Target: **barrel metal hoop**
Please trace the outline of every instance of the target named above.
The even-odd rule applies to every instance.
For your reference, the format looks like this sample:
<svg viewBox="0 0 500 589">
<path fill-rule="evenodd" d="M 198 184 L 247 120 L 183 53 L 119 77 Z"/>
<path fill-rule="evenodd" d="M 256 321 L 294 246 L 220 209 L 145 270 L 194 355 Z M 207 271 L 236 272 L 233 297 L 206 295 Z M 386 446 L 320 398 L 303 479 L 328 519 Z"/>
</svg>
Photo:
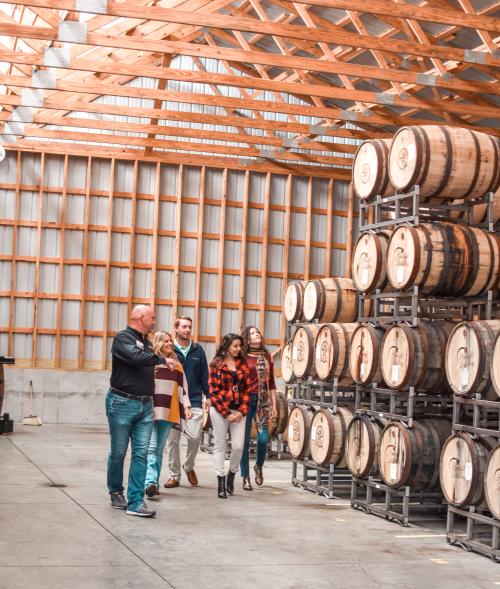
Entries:
<svg viewBox="0 0 500 589">
<path fill-rule="evenodd" d="M 420 283 L 422 287 L 425 287 L 425 284 L 430 274 L 432 267 L 432 254 L 433 250 L 432 243 L 429 230 L 425 225 L 420 225 L 419 227 L 422 231 L 426 239 L 426 243 L 424 247 L 428 253 L 427 257 L 426 266 Z"/>
<path fill-rule="evenodd" d="M 444 189 L 448 183 L 451 173 L 452 166 L 453 162 L 453 152 L 451 138 L 449 132 L 445 126 L 439 126 L 439 128 L 443 133 L 445 138 L 447 151 L 447 155 L 445 169 L 443 175 L 442 181 L 438 187 L 429 197 L 433 197 L 441 194 Z"/>
<path fill-rule="evenodd" d="M 340 285 L 338 278 L 333 278 L 336 287 L 337 293 L 337 302 L 336 311 L 334 316 L 332 320 L 332 322 L 336 322 L 340 314 L 342 307 L 342 293 Z"/>
<path fill-rule="evenodd" d="M 490 260 L 488 276 L 486 283 L 486 289 L 491 288 L 490 283 L 493 277 L 495 268 L 495 259 L 493 247 L 492 242 L 492 236 L 488 232 L 484 232 L 488 244 L 489 250 L 489 260 Z M 479 261 L 480 259 L 478 254 L 477 261 L 478 259 L 477 267 L 479 272 Z"/>
<path fill-rule="evenodd" d="M 322 280 L 314 280 L 315 287 L 317 296 L 317 313 L 315 317 L 320 321 L 322 321 L 326 306 L 326 288 Z"/>
<path fill-rule="evenodd" d="M 472 262 L 471 263 L 471 267 L 469 273 L 469 277 L 466 281 L 463 287 L 457 294 L 459 295 L 463 295 L 468 293 L 475 281 L 479 272 L 480 267 L 479 244 L 475 232 L 464 226 L 461 229 L 466 238 Z"/>
<path fill-rule="evenodd" d="M 496 137 L 490 136 L 488 136 L 491 141 L 493 145 L 495 155 L 494 162 L 494 167 L 495 173 L 492 180 L 487 192 L 491 192 L 495 193 L 500 186 L 500 140 Z"/>
<path fill-rule="evenodd" d="M 476 162 L 473 179 L 469 188 L 460 198 L 466 199 L 473 191 L 476 185 L 480 170 L 481 164 L 481 156 L 480 158 L 481 149 L 477 135 L 473 130 L 467 129 L 472 136 L 475 147 L 476 158 Z"/>
<path fill-rule="evenodd" d="M 383 165 L 378 167 L 376 177 L 376 186 L 380 185 L 385 173 L 385 180 L 381 186 L 377 194 L 384 195 L 387 189 L 389 182 L 389 175 L 387 171 L 388 167 L 388 150 L 386 146 L 382 146 L 381 142 L 378 140 L 374 140 L 373 145 L 379 159 Z"/>
</svg>

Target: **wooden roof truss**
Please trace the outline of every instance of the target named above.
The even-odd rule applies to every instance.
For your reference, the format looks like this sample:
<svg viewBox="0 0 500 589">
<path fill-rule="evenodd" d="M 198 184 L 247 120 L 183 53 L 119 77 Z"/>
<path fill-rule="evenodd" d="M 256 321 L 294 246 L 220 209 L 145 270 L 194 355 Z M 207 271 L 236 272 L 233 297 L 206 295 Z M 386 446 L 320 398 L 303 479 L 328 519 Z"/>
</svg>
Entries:
<svg viewBox="0 0 500 589">
<path fill-rule="evenodd" d="M 0 4 L 0 61 L 5 63 L 0 79 L 5 91 L 0 96 L 0 142 L 41 147 L 62 141 L 102 154 L 133 153 L 151 158 L 171 151 L 216 158 L 243 158 L 241 162 L 270 161 L 282 167 L 309 165 L 329 168 L 339 177 L 347 177 L 357 139 L 388 136 L 399 126 L 409 124 L 443 124 L 465 126 L 499 135 L 500 2 L 485 0 L 426 0 L 422 1 L 342 0 L 173 0 L 118 2 L 111 0 L 16 0 Z"/>
</svg>

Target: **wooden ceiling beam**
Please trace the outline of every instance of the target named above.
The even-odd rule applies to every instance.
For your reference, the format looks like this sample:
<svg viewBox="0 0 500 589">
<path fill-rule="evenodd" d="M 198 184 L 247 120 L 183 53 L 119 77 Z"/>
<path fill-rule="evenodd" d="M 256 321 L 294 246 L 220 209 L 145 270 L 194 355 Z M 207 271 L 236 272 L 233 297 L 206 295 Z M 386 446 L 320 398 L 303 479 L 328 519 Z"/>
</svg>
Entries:
<svg viewBox="0 0 500 589">
<path fill-rule="evenodd" d="M 104 144 L 114 144 L 130 146 L 157 148 L 164 150 L 176 150 L 192 152 L 207 152 L 215 154 L 233 156 L 245 158 L 259 158 L 264 156 L 261 150 L 254 147 L 247 148 L 235 146 L 210 143 L 152 139 L 127 135 L 107 134 L 99 133 L 66 131 L 46 129 L 27 125 L 24 130 L 23 137 L 34 137 L 42 139 L 52 139 L 77 142 Z M 319 155 L 314 153 L 301 153 L 289 151 L 278 151 L 266 150 L 266 159 L 290 161 L 294 163 L 300 163 L 309 162 L 315 164 L 326 164 L 332 166 L 351 166 L 352 159 L 341 157 Z"/>
<path fill-rule="evenodd" d="M 247 51 L 222 47 L 212 47 L 190 43 L 142 39 L 124 36 L 100 35 L 88 33 L 87 44 L 116 47 L 127 49 L 157 53 L 170 53 L 247 63 L 280 67 L 287 69 L 297 69 L 334 74 L 343 74 L 381 80 L 440 87 L 447 89 L 500 94 L 500 85 L 489 83 L 454 79 L 450 80 L 442 79 L 436 76 L 431 79 L 419 79 L 418 74 L 411 71 L 390 68 L 386 69 L 345 62 L 334 63 L 326 59 L 316 59 L 308 57 L 286 56 L 253 50 Z M 58 37 L 57 30 L 44 27 L 33 27 L 0 23 L 0 35 L 15 36 L 53 41 Z"/>
<path fill-rule="evenodd" d="M 132 69 L 145 76 L 155 78 L 164 78 L 173 80 L 220 84 L 230 86 L 254 87 L 266 90 L 274 90 L 296 94 L 304 93 L 310 96 L 314 95 L 332 99 L 351 100 L 359 99 L 361 101 L 373 104 L 386 104 L 388 100 L 395 106 L 407 109 L 415 108 L 425 110 L 441 109 L 445 112 L 474 115 L 482 117 L 488 116 L 499 117 L 498 108 L 464 104 L 451 104 L 421 99 L 417 97 L 407 98 L 393 95 L 389 98 L 378 93 L 356 90 L 351 91 L 335 87 L 315 84 L 279 82 L 257 78 L 162 68 L 101 64 L 78 60 L 72 65 L 76 68 L 103 71 L 120 74 Z M 127 86 L 102 83 L 70 82 L 56 80 L 56 91 L 65 90 L 65 91 L 126 96 L 178 101 L 186 98 L 185 93 L 178 93 L 166 90 L 144 89 Z M 26 64 L 38 66 L 43 63 L 42 57 L 18 52 L 0 51 L 0 58 L 8 62 L 22 62 Z M 5 76 L 4 83 L 9 86 L 31 87 L 31 79 L 20 76 Z M 253 100 L 249 102 L 248 109 L 268 103 Z M 246 108 L 241 103 L 235 108 Z M 70 110 L 75 110 L 76 106 L 72 104 Z M 495 85 L 496 89 L 500 91 L 500 86 Z M 311 116 L 323 116 L 318 113 Z M 403 117 L 398 117 L 399 124 Z M 271 109 L 277 108 L 275 103 Z M 377 121 L 383 125 L 385 121 Z"/>
<path fill-rule="evenodd" d="M 46 113 L 36 113 L 33 118 L 33 123 L 37 124 L 95 129 L 148 134 L 148 138 L 154 138 L 158 135 L 162 136 L 181 137 L 238 143 L 246 143 L 250 145 L 259 145 L 279 148 L 283 146 L 283 139 L 261 135 L 248 135 L 240 133 L 234 133 L 188 127 L 181 127 L 169 125 L 134 123 L 127 121 L 111 121 L 98 119 L 51 115 Z M 300 148 L 316 151 L 330 151 L 354 154 L 357 149 L 356 145 L 336 143 L 332 141 L 317 142 L 313 141 L 305 141 L 300 144 Z M 0 121 L 9 121 L 9 113 L 0 111 Z M 161 119 L 150 119 L 155 122 Z"/>
<path fill-rule="evenodd" d="M 224 168 L 240 170 L 248 170 L 265 173 L 269 172 L 279 174 L 292 174 L 302 176 L 310 176 L 332 178 L 346 181 L 350 181 L 351 175 L 351 169 L 337 168 L 326 166 L 304 165 L 268 160 L 262 162 L 256 160 L 243 164 L 239 158 L 177 153 L 154 150 L 151 155 L 144 155 L 142 150 L 135 149 L 104 147 L 93 145 L 80 145 L 73 143 L 64 143 L 46 142 L 34 140 L 19 140 L 15 146 L 7 146 L 7 150 L 20 150 L 24 151 L 54 153 L 63 155 L 67 154 L 119 159 L 157 162 L 173 164 L 182 164 L 220 168 Z"/>
<path fill-rule="evenodd" d="M 458 10 L 433 8 L 424 5 L 404 4 L 381 0 L 340 0 L 301 0 L 302 4 L 347 10 L 353 10 L 377 16 L 385 16 L 416 20 L 428 22 L 452 25 L 500 33 L 500 19 L 493 17 L 487 17 L 476 14 L 466 14 Z M 284 0 L 289 3 L 295 0 Z"/>
<path fill-rule="evenodd" d="M 376 114 L 369 114 L 347 113 L 338 108 L 322 108 L 290 103 L 278 103 L 269 101 L 255 100 L 190 93 L 145 89 L 143 97 L 151 99 L 161 93 L 163 99 L 174 102 L 198 104 L 264 112 L 268 112 L 299 115 L 324 119 L 348 119 L 375 125 L 387 125 L 387 118 Z M 94 104 L 90 105 L 86 102 L 74 100 L 71 104 L 71 110 L 91 110 L 95 112 L 102 108 L 104 112 L 117 113 L 121 110 L 125 116 L 143 116 L 131 114 L 138 111 L 152 113 L 145 116 L 152 117 L 161 116 L 161 110 L 149 109 L 138 109 L 126 106 L 121 108 L 116 105 Z M 67 103 L 62 96 L 53 96 L 45 100 L 43 108 L 67 110 Z M 439 124 L 439 121 L 431 121 L 417 118 L 407 119 L 401 116 L 392 116 L 391 121 L 398 125 L 413 124 Z M 0 96 L 0 104 L 18 106 L 22 103 L 20 96 Z M 489 116 L 498 117 L 500 113 L 499 108 L 491 108 L 481 107 L 484 116 Z M 449 103 L 448 108 L 460 109 L 460 105 Z M 474 105 L 469 105 L 476 113 L 479 108 Z M 247 119 L 241 118 L 240 126 Z M 472 127 L 480 131 L 480 127 L 473 126 Z"/>
<path fill-rule="evenodd" d="M 197 28 L 210 27 L 275 36 L 293 39 L 305 40 L 315 43 L 322 42 L 337 45 L 345 45 L 355 48 L 376 49 L 391 52 L 432 58 L 432 57 L 462 61 L 464 57 L 464 50 L 448 46 L 433 44 L 424 45 L 417 43 L 392 39 L 384 39 L 374 36 L 361 37 L 353 33 L 349 33 L 340 27 L 334 32 L 324 29 L 310 29 L 304 26 L 261 21 L 254 18 L 235 17 L 200 11 L 182 11 L 150 6 L 136 6 L 129 3 L 108 2 L 108 14 L 124 17 L 139 18 L 143 20 L 159 20 L 163 22 L 195 25 Z M 48 0 L 51 4 L 55 4 L 59 7 L 74 10 L 76 0 Z M 490 54 L 485 54 L 485 64 L 498 65 L 500 61 Z M 32 6 L 36 0 L 14 0 L 15 4 Z M 161 36 L 171 35 L 171 31 L 161 29 Z M 38 4 L 45 4 L 44 0 L 38 0 Z M 491 19 L 489 15 L 480 18 Z M 148 38 L 146 34 L 140 36 Z"/>
<path fill-rule="evenodd" d="M 93 102 L 79 101 L 73 104 L 75 111 L 135 117 L 159 118 L 163 120 L 203 123 L 214 125 L 239 127 L 244 121 L 246 127 L 293 133 L 307 133 L 311 125 L 291 123 L 285 121 L 273 120 L 261 121 L 253 118 L 231 117 L 216 114 L 189 112 L 178 110 L 161 109 L 157 110 L 145 108 L 122 106 Z M 380 130 L 375 133 L 366 132 L 354 129 L 337 128 L 325 128 L 322 134 L 334 137 L 341 137 L 353 139 L 366 139 L 378 137 L 388 137 L 388 133 Z M 150 99 L 156 97 L 160 91 L 128 86 L 116 86 L 113 90 L 112 95 Z M 68 82 L 58 82 L 56 87 L 62 91 L 83 91 L 88 85 Z M 12 86 L 25 87 L 31 87 L 30 79 L 17 76 L 9 76 L 8 80 Z M 20 100 L 18 96 L 17 99 L 12 99 L 12 104 L 16 106 L 20 104 Z M 54 110 L 60 110 L 59 102 L 54 106 Z M 63 100 L 66 105 L 67 100 Z"/>
<path fill-rule="evenodd" d="M 384 104 L 388 99 L 377 93 L 356 90 L 348 91 L 336 87 L 307 84 L 291 84 L 287 82 L 276 82 L 272 80 L 263 80 L 259 78 L 202 73 L 163 68 L 115 65 L 88 62 L 83 60 L 79 60 L 72 64 L 75 68 L 91 70 L 105 71 L 111 73 L 123 73 L 127 71 L 132 75 L 137 69 L 137 76 L 141 72 L 144 76 L 187 81 L 222 84 L 275 90 L 297 94 L 301 92 L 334 99 L 351 100 L 358 98 L 367 102 Z M 103 84 L 73 83 L 58 81 L 56 89 L 66 89 L 77 92 L 94 92 L 101 94 L 108 94 L 123 95 L 123 86 L 119 86 Z M 31 66 L 44 64 L 41 56 L 17 52 L 0 51 L 0 58 L 8 62 L 20 62 Z M 442 105 L 416 97 L 407 99 L 403 97 L 392 96 L 390 100 L 396 106 L 407 108 L 433 109 Z M 484 112 L 473 105 L 454 106 L 444 105 L 444 109 L 458 114 L 465 112 L 470 115 L 487 116 Z M 8 76 L 4 79 L 6 84 L 14 85 L 18 83 L 23 86 L 30 85 L 29 81 L 14 80 L 12 76 Z M 145 98 L 157 96 L 156 91 L 147 89 L 150 93 L 140 95 Z M 172 93 L 165 91 L 162 99 L 169 100 Z M 492 90 L 500 90 L 500 86 L 492 85 Z M 495 116 L 493 107 L 491 114 Z"/>
</svg>

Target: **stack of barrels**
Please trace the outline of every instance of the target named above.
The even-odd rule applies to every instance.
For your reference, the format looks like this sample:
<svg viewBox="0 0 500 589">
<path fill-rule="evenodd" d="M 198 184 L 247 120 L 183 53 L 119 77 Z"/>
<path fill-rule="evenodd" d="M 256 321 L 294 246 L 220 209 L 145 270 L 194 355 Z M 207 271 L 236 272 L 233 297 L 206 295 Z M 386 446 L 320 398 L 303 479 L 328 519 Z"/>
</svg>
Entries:
<svg viewBox="0 0 500 589">
<path fill-rule="evenodd" d="M 420 296 L 453 298 L 478 297 L 491 291 L 495 297 L 500 286 L 500 239 L 498 234 L 465 224 L 470 218 L 476 225 L 488 220 L 487 193 L 494 193 L 492 212 L 494 224 L 500 219 L 500 143 L 497 138 L 471 130 L 437 126 L 403 127 L 390 139 L 366 141 L 358 148 L 353 167 L 353 189 L 358 198 L 366 201 L 385 196 L 408 192 L 417 184 L 421 209 L 436 203 L 446 206 L 467 202 L 471 215 L 454 206 L 448 209 L 448 221 L 431 221 L 414 226 L 404 225 L 361 233 L 353 249 L 351 269 L 353 283 L 360 293 L 410 291 L 417 285 Z M 438 397 L 490 390 L 494 378 L 493 357 L 497 322 L 479 322 L 474 332 L 480 334 L 477 341 L 453 320 L 418 321 L 417 328 L 385 320 L 360 324 L 351 334 L 350 375 L 360 387 L 370 387 L 375 383 L 381 388 L 408 391 L 411 386 L 417 396 Z M 455 438 L 462 439 L 463 435 L 450 437 L 452 426 L 450 416 L 425 414 L 414 420 L 411 428 L 394 418 L 386 419 L 383 407 L 376 420 L 359 408 L 346 431 L 346 465 L 356 478 L 377 477 L 390 487 L 409 486 L 412 492 L 436 492 L 442 487 L 446 498 L 450 500 L 442 474 L 443 460 L 439 458 L 452 448 L 465 453 L 465 443 L 458 448 Z M 475 446 L 474 465 L 478 462 L 477 456 L 488 456 Z M 389 216 L 396 220 L 396 205 Z M 498 358 L 496 366 L 500 366 L 500 344 L 498 344 Z M 491 461 L 500 461 L 500 450 Z M 479 357 L 479 349 L 486 355 Z"/>
<path fill-rule="evenodd" d="M 283 378 L 288 385 L 296 381 L 327 384 L 331 392 L 335 381 L 339 390 L 354 383 L 350 369 L 349 353 L 352 335 L 357 326 L 359 293 L 351 278 L 329 277 L 324 279 L 305 281 L 292 281 L 287 286 L 284 298 L 284 311 L 287 321 L 295 325 L 295 330 L 289 342 L 284 347 L 281 357 L 281 370 Z M 327 407 L 297 404 L 291 409 L 288 422 L 287 444 L 292 457 L 299 460 L 309 458 L 319 466 L 333 465 L 340 468 L 346 468 L 345 454 L 347 429 L 354 415 L 352 399 L 338 407 L 336 411 Z"/>
<path fill-rule="evenodd" d="M 500 428 L 500 319 L 463 322 L 456 325 L 449 337 L 446 350 L 446 372 L 449 385 L 453 391 L 456 399 L 470 397 L 491 402 L 483 408 L 476 407 L 476 415 L 482 419 L 476 421 L 473 416 L 464 416 L 465 410 L 460 403 L 455 412 L 461 421 L 465 418 L 471 424 L 468 429 L 470 433 L 457 428 L 447 440 L 442 451 L 440 465 L 441 486 L 446 500 L 453 506 L 463 508 L 489 509 L 494 518 L 500 519 L 500 445 L 497 438 Z M 497 436 L 487 434 L 488 429 Z M 482 420 L 486 421 L 484 430 Z"/>
</svg>

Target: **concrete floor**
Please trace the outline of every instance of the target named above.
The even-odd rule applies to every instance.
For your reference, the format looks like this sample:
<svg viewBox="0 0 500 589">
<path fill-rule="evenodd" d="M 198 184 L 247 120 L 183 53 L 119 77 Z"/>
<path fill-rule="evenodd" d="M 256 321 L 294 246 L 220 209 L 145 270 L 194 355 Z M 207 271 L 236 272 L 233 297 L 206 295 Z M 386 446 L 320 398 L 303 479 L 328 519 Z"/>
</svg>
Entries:
<svg viewBox="0 0 500 589">
<path fill-rule="evenodd" d="M 489 589 L 500 585 L 500 566 L 483 557 L 446 545 L 443 525 L 405 528 L 350 509 L 347 498 L 332 501 L 292 487 L 290 483 L 291 464 L 285 461 L 270 461 L 265 470 L 266 484 L 250 494 L 241 491 L 241 479 L 237 479 L 237 495 L 225 501 L 217 499 L 211 456 L 201 452 L 197 469 L 201 487 L 195 489 L 185 486 L 170 491 L 162 490 L 161 498 L 154 501 L 159 516 L 153 520 L 138 520 L 110 508 L 105 487 L 105 466 L 108 444 L 107 429 L 100 426 L 50 425 L 34 428 L 18 425 L 13 436 L 0 436 L 0 589 L 88 589 L 129 588 L 152 589 L 170 587 L 177 589 L 271 588 L 275 589 L 330 588 L 369 589 L 379 587 L 399 589 Z"/>
</svg>

